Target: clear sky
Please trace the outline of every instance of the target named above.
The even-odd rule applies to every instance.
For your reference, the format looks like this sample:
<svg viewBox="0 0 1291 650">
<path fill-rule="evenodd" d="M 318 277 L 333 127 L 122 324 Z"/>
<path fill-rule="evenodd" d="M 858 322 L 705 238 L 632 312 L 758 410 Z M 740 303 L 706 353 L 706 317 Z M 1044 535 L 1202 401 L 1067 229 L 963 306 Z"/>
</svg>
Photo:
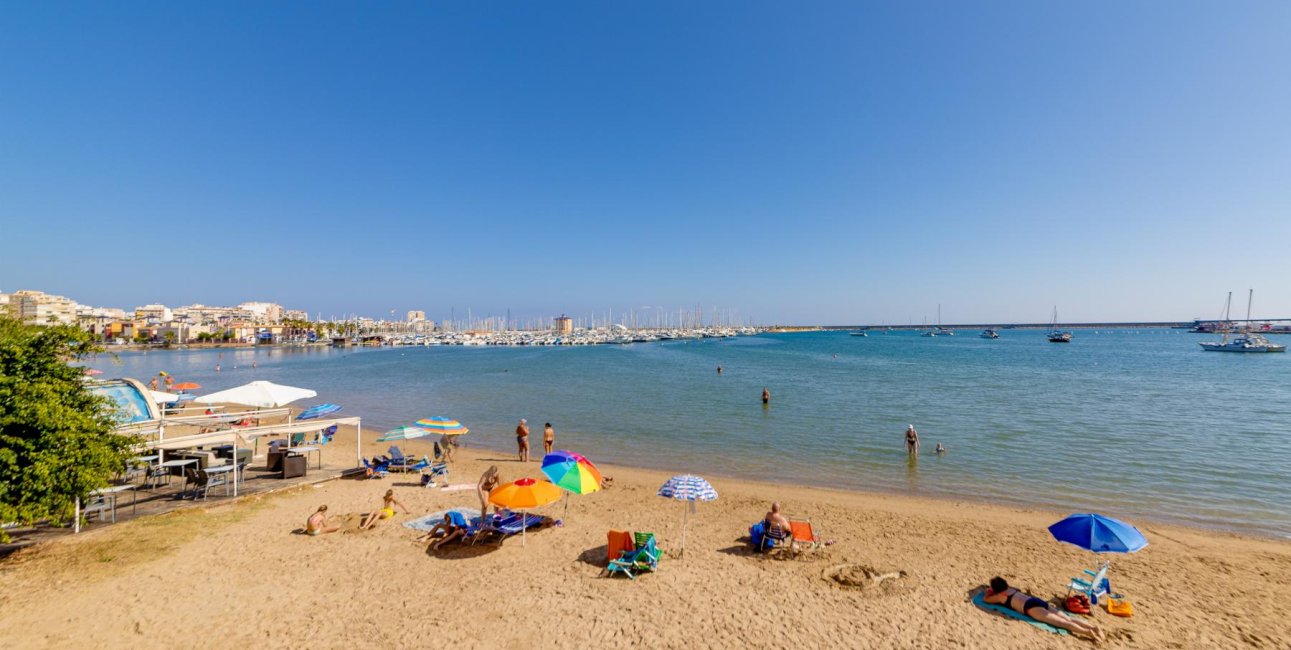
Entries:
<svg viewBox="0 0 1291 650">
<path fill-rule="evenodd" d="M 532 317 L 649 307 L 717 307 L 765 323 L 896 323 L 933 321 L 940 303 L 944 322 L 1045 321 L 1056 304 L 1064 321 L 1217 317 L 1226 293 L 1256 288 L 1256 315 L 1291 316 L 1291 2 L 846 2 L 248 2 L 9 2 L 0 7 L 0 291 L 37 288 L 97 305 L 218 303 L 262 299 L 324 315 L 425 309 L 432 319 L 466 311 Z"/>
</svg>

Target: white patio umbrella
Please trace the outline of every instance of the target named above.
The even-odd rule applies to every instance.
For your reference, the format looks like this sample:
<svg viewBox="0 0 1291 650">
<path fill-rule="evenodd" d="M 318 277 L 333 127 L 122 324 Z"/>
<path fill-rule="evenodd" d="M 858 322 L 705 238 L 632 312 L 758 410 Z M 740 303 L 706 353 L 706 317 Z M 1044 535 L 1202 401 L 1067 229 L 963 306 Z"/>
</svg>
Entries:
<svg viewBox="0 0 1291 650">
<path fill-rule="evenodd" d="M 312 390 L 281 385 L 266 381 L 253 381 L 245 385 L 199 397 L 193 401 L 204 404 L 233 403 L 264 408 L 273 408 L 283 406 L 297 400 L 317 397 L 317 392 Z"/>
<path fill-rule="evenodd" d="M 199 397 L 193 401 L 206 404 L 233 403 L 262 408 L 273 408 L 282 406 L 298 400 L 317 397 L 316 391 L 308 389 L 286 386 L 262 380 L 251 382 L 245 385 Z M 235 439 L 232 455 L 234 491 L 236 497 L 238 488 L 237 455 L 238 446 Z"/>
<path fill-rule="evenodd" d="M 176 394 L 163 392 L 162 391 L 150 390 L 150 395 L 154 402 L 158 404 L 164 404 L 178 401 L 180 395 Z"/>
</svg>

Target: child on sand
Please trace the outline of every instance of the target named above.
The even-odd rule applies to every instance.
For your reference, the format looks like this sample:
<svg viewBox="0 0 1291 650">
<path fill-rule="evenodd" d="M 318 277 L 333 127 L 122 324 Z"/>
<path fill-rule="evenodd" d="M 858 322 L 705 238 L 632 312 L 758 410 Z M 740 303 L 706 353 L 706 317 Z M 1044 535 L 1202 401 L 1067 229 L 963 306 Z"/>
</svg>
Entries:
<svg viewBox="0 0 1291 650">
<path fill-rule="evenodd" d="M 394 506 L 396 505 L 403 510 L 405 514 L 411 514 L 407 507 L 396 499 L 393 494 L 393 489 L 386 490 L 383 500 L 383 507 L 379 510 L 368 514 L 360 524 L 360 530 L 367 530 L 374 526 L 378 519 L 387 519 L 395 516 Z"/>
<path fill-rule="evenodd" d="M 307 520 L 307 525 L 305 531 L 307 535 L 316 536 L 326 533 L 332 533 L 338 531 L 340 526 L 328 526 L 326 513 L 327 509 L 327 505 L 321 505 Z"/>
</svg>

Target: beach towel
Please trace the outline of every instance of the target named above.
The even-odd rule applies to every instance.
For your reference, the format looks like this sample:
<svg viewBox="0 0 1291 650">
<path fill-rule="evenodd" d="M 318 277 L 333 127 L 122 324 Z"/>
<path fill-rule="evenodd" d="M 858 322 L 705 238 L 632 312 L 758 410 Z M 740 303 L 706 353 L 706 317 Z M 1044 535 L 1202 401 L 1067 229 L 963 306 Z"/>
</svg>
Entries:
<svg viewBox="0 0 1291 650">
<path fill-rule="evenodd" d="M 621 557 L 622 553 L 634 551 L 636 546 L 632 533 L 623 531 L 616 531 L 612 530 L 608 532 L 607 557 L 607 561 L 615 560 Z"/>
<path fill-rule="evenodd" d="M 1009 617 L 1023 621 L 1038 628 L 1054 633 L 1062 635 L 1069 635 L 1068 631 L 1034 619 L 1002 605 L 987 603 L 984 600 L 984 592 L 979 592 L 973 596 L 972 603 L 980 608 L 990 611 L 996 612 Z"/>
<path fill-rule="evenodd" d="M 446 514 L 450 512 L 457 513 L 467 520 L 476 519 L 480 517 L 480 512 L 476 509 L 465 507 L 459 507 L 433 513 L 403 523 L 404 527 L 424 532 L 428 532 L 437 524 L 441 522 Z"/>
<path fill-rule="evenodd" d="M 443 491 L 454 491 L 473 490 L 477 487 L 476 484 L 470 483 L 465 483 L 461 484 L 456 484 L 446 485 L 440 489 Z"/>
</svg>

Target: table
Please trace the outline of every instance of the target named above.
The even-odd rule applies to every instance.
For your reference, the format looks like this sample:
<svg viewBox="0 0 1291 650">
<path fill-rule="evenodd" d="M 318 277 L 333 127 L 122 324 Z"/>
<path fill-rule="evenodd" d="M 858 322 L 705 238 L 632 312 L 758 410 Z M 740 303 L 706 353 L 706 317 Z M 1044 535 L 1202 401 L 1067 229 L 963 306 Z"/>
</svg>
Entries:
<svg viewBox="0 0 1291 650">
<path fill-rule="evenodd" d="M 113 523 L 115 523 L 115 513 L 117 498 L 120 493 L 126 491 L 132 491 L 132 515 L 137 513 L 137 492 L 135 491 L 138 485 L 134 484 L 123 484 L 94 490 L 90 494 L 94 496 L 102 496 L 110 503 L 111 515 Z"/>
<path fill-rule="evenodd" d="M 285 450 L 288 452 L 294 452 L 300 454 L 307 454 L 311 452 L 316 452 L 318 455 L 318 468 L 321 469 L 321 446 L 305 445 L 301 446 L 290 447 Z"/>
<path fill-rule="evenodd" d="M 208 467 L 205 471 L 208 476 L 233 472 L 235 465 L 230 464 L 228 465 L 224 465 L 212 467 Z M 229 495 L 232 482 L 231 480 L 226 480 L 224 481 L 226 495 Z M 239 473 L 238 478 L 243 477 Z"/>
<path fill-rule="evenodd" d="M 183 467 L 190 464 L 198 464 L 199 460 L 195 458 L 190 458 L 186 459 L 176 459 L 163 462 L 158 465 L 157 468 Z M 187 485 L 187 477 L 185 474 L 183 487 L 180 492 L 182 494 Z M 168 479 L 169 484 L 169 475 L 167 475 Z"/>
</svg>

